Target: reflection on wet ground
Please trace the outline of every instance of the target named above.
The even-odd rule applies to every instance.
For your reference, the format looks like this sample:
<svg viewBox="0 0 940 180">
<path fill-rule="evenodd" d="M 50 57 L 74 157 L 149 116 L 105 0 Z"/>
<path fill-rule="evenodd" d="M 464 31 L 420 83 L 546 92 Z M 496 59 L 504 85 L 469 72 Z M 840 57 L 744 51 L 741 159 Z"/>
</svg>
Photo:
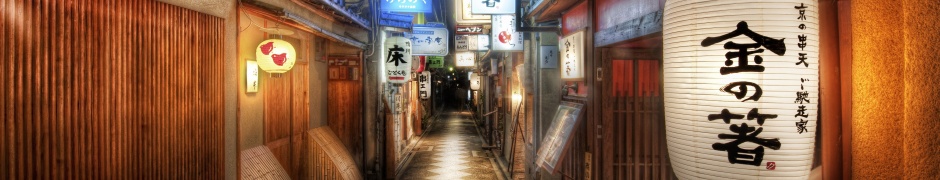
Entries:
<svg viewBox="0 0 940 180">
<path fill-rule="evenodd" d="M 473 120 L 469 119 L 470 112 L 451 112 L 440 116 L 427 131 L 414 149 L 415 154 L 405 167 L 405 171 L 400 175 L 401 179 L 499 179 L 492 156 L 488 151 L 482 149 L 482 141 L 474 125 Z"/>
</svg>

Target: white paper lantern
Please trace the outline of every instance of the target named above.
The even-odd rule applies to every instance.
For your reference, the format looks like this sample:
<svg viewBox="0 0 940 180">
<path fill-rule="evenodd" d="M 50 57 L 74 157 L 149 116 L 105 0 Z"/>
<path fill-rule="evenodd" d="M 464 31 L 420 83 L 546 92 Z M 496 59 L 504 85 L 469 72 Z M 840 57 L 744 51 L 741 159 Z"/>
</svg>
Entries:
<svg viewBox="0 0 940 180">
<path fill-rule="evenodd" d="M 412 62 L 412 45 L 409 39 L 402 37 L 391 37 L 386 39 L 384 44 L 385 56 L 385 65 L 386 77 L 388 78 L 388 82 L 398 84 L 407 82 L 410 78 L 412 66 L 410 63 Z"/>
<path fill-rule="evenodd" d="M 480 76 L 478 75 L 474 76 L 471 76 L 470 79 L 470 84 L 471 90 L 479 90 L 480 88 L 481 83 L 480 80 Z"/>
<path fill-rule="evenodd" d="M 682 179 L 805 179 L 809 176 L 813 158 L 816 129 L 818 94 L 818 21 L 817 2 L 813 0 L 670 0 L 665 3 L 663 35 L 664 99 L 668 149 L 674 172 Z"/>
<path fill-rule="evenodd" d="M 260 43 L 256 49 L 256 56 L 259 67 L 266 72 L 275 74 L 288 72 L 294 65 L 296 60 L 296 55 L 295 50 L 291 44 L 285 41 L 278 39 L 269 39 Z"/>
</svg>

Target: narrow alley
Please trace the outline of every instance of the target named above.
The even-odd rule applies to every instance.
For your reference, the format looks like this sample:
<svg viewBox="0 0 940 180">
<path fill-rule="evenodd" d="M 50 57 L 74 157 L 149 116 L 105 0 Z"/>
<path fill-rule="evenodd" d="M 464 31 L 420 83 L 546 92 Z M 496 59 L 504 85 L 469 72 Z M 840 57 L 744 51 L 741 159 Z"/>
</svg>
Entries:
<svg viewBox="0 0 940 180">
<path fill-rule="evenodd" d="M 434 121 L 414 148 L 411 158 L 407 161 L 403 171 L 398 175 L 399 179 L 447 179 L 451 180 L 458 179 L 500 179 L 501 172 L 493 167 L 499 167 L 490 152 L 483 149 L 483 141 L 472 119 L 469 111 L 450 110 L 445 112 Z"/>
<path fill-rule="evenodd" d="M 340 0 L 0 0 L 0 180 L 59 179 L 357 180 L 520 180 L 836 179 L 938 179 L 940 172 L 940 60 L 940 0 Z"/>
</svg>

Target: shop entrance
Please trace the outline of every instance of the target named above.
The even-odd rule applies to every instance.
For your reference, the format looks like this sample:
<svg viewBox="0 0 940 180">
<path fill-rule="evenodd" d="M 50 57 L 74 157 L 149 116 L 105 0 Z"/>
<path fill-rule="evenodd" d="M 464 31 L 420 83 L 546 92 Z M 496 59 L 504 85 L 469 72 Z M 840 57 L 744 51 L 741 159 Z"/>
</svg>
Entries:
<svg viewBox="0 0 940 180">
<path fill-rule="evenodd" d="M 594 150 L 597 155 L 597 162 L 599 166 L 598 175 L 604 179 L 669 179 L 673 178 L 669 160 L 667 155 L 663 112 L 662 81 L 662 62 L 659 49 L 604 48 L 600 54 L 605 69 L 603 78 L 599 84 L 603 90 L 599 99 L 603 99 L 602 119 L 598 124 L 603 128 L 598 132 L 601 137 Z"/>
</svg>

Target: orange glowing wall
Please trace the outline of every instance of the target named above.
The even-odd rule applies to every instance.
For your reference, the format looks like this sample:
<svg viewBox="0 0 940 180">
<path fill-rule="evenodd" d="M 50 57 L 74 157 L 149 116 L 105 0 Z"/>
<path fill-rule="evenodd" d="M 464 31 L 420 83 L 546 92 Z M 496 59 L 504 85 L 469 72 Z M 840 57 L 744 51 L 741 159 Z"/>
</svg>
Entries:
<svg viewBox="0 0 940 180">
<path fill-rule="evenodd" d="M 940 175 L 940 138 L 937 134 L 940 130 L 940 55 L 940 25 L 937 21 L 940 17 L 940 3 L 935 0 L 913 0 L 893 1 L 871 0 L 853 0 L 852 5 L 851 16 L 853 45 L 852 80 L 852 154 L 852 175 L 854 179 L 934 179 Z"/>
</svg>

